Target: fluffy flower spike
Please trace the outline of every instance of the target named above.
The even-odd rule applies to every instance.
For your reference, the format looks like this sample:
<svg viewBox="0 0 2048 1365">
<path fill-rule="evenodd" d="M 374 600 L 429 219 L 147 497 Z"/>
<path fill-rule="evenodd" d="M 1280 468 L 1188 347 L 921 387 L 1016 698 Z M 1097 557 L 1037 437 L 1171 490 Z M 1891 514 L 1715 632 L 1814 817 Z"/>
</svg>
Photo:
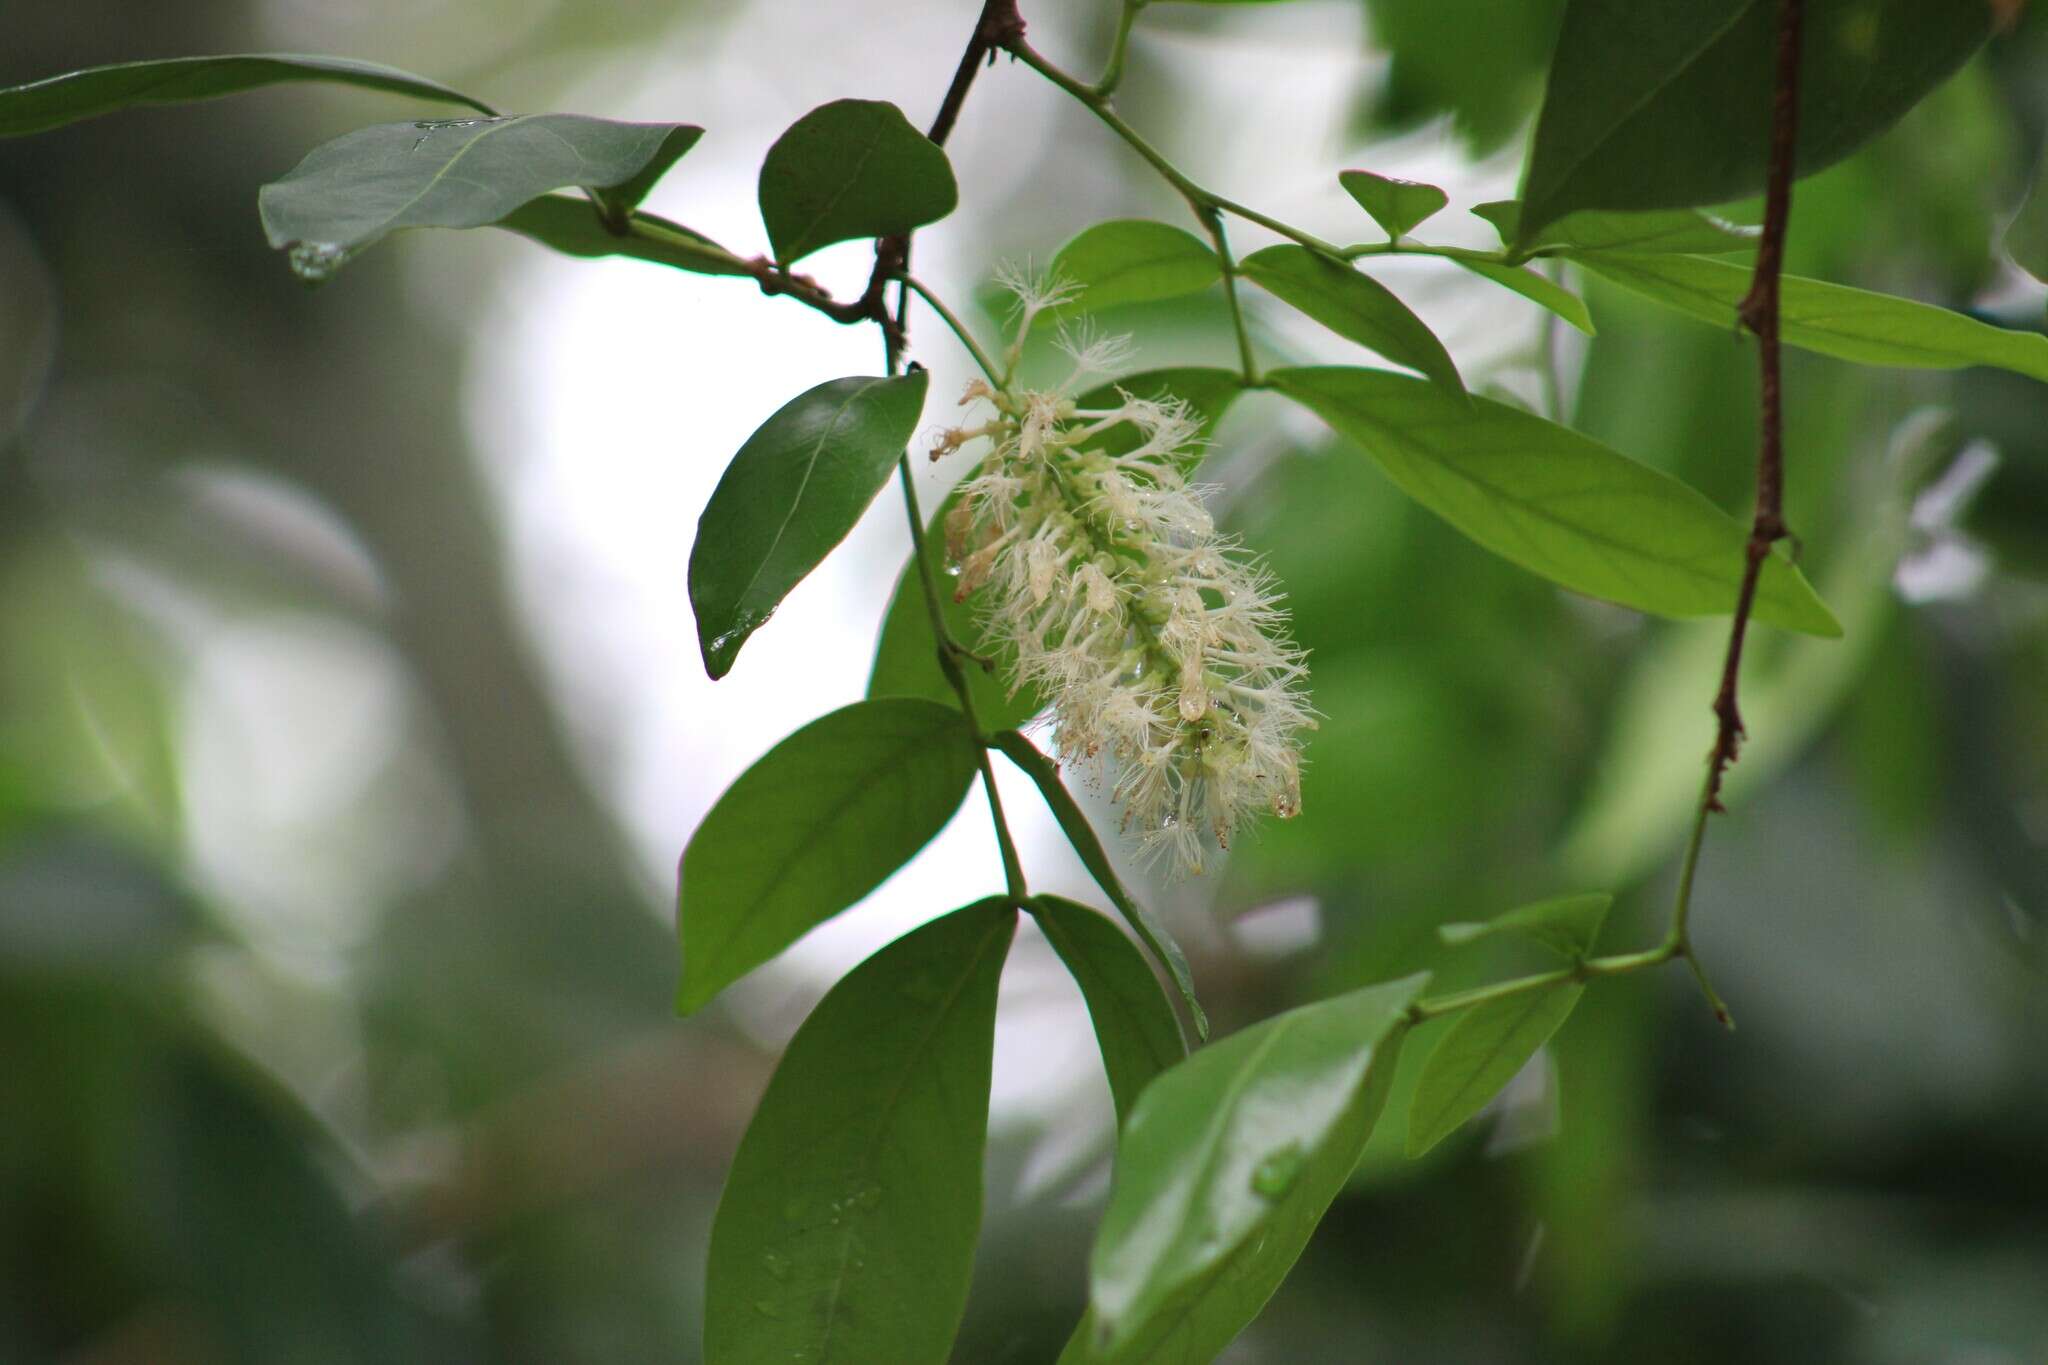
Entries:
<svg viewBox="0 0 2048 1365">
<path fill-rule="evenodd" d="M 1286 819 L 1300 810 L 1298 732 L 1315 724 L 1305 693 L 1305 656 L 1286 639 L 1284 613 L 1271 575 L 1215 530 L 1197 488 L 1184 477 L 1199 456 L 1200 423 L 1183 403 L 1119 393 L 1116 406 L 1083 410 L 1070 395 L 1083 378 L 1124 365 L 1127 343 L 1076 330 L 1061 338 L 1076 373 L 1055 391 L 971 384 L 963 403 L 991 408 L 987 418 L 939 435 L 934 459 L 984 437 L 991 443 L 944 528 L 961 596 L 980 592 L 985 632 L 1015 653 L 1013 687 L 1037 686 L 1053 701 L 1053 745 L 1060 760 L 1109 772 L 1124 826 L 1150 861 L 1171 861 L 1178 873 L 1201 872 L 1209 846 L 1226 847 L 1249 817 L 1266 810 Z M 1017 295 L 1019 340 L 1035 315 L 1067 297 L 1057 284 L 1013 274 L 1001 279 Z"/>
</svg>

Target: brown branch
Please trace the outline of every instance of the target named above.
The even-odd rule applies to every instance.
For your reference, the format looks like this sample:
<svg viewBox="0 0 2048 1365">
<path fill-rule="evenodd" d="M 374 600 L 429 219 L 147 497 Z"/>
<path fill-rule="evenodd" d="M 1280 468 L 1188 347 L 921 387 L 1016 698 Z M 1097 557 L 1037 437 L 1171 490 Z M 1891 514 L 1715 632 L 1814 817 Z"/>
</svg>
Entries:
<svg viewBox="0 0 2048 1365">
<path fill-rule="evenodd" d="M 1725 662 L 1713 708 L 1718 724 L 1705 800 L 1709 810 L 1723 810 L 1719 792 L 1745 733 L 1738 702 L 1739 675 L 1746 636 L 1762 568 L 1774 544 L 1789 535 L 1783 516 L 1783 417 L 1780 351 L 1780 286 L 1795 158 L 1803 0 L 1780 0 L 1774 100 L 1765 217 L 1752 283 L 1738 310 L 1739 322 L 1758 337 L 1760 349 L 1760 434 L 1755 511 Z"/>
</svg>

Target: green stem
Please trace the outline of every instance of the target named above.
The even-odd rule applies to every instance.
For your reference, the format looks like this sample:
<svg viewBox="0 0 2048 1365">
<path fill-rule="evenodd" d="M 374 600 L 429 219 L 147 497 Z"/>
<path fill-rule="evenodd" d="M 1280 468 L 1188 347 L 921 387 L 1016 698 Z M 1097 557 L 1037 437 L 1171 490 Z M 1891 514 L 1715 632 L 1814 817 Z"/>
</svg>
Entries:
<svg viewBox="0 0 2048 1365">
<path fill-rule="evenodd" d="M 1221 215 L 1213 209 L 1200 214 L 1211 238 L 1220 264 L 1225 294 L 1238 346 L 1241 375 L 1246 388 L 1258 388 L 1262 385 L 1238 292 L 1239 269 L 1230 249 Z"/>
<path fill-rule="evenodd" d="M 1106 100 L 1113 94 L 1123 75 L 1130 35 L 1139 10 L 1143 8 L 1147 0 L 1124 0 L 1121 7 L 1109 57 L 1101 77 L 1089 92 L 1097 99 Z"/>
<path fill-rule="evenodd" d="M 912 467 L 907 452 L 899 458 L 899 480 L 911 529 L 912 552 L 936 645 L 940 668 L 956 695 L 968 725 L 977 742 L 977 759 L 1004 868 L 1007 892 L 1012 899 L 1021 902 L 1029 897 L 1021 862 L 1006 820 L 989 755 L 988 737 L 979 720 L 958 656 L 967 652 L 952 639 L 941 610 L 941 590 L 925 549 L 924 522 L 914 486 Z"/>
<path fill-rule="evenodd" d="M 914 277 L 902 276 L 899 281 L 921 297 L 937 314 L 970 354 L 978 367 L 991 384 L 1001 388 L 1004 378 L 964 324 L 928 287 Z"/>
</svg>

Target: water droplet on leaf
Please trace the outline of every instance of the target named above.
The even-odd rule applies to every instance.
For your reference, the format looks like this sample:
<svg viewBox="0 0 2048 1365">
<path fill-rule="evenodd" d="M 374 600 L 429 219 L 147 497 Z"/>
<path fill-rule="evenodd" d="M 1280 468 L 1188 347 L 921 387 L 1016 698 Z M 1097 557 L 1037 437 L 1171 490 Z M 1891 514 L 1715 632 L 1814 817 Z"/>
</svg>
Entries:
<svg viewBox="0 0 2048 1365">
<path fill-rule="evenodd" d="M 1251 1181 L 1253 1191 L 1263 1198 L 1278 1199 L 1285 1196 L 1298 1178 L 1304 1161 L 1300 1149 L 1290 1145 L 1266 1156 L 1255 1168 Z"/>
</svg>

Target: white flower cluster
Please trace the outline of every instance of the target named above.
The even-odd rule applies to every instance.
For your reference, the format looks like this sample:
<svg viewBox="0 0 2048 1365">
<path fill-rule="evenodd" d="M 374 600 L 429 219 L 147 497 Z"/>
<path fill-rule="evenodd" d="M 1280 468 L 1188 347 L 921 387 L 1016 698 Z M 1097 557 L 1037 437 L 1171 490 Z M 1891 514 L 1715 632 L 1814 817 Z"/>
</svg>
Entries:
<svg viewBox="0 0 2048 1365">
<path fill-rule="evenodd" d="M 1284 637 L 1285 619 L 1271 576 L 1215 531 L 1201 495 L 1184 477 L 1199 456 L 1200 425 L 1184 404 L 1119 394 L 1116 407 L 1081 409 L 1068 394 L 1083 375 L 1116 365 L 1120 343 L 1068 345 L 1077 373 L 1058 391 L 1031 391 L 972 383 L 962 403 L 984 401 L 995 409 L 990 421 L 940 433 L 933 459 L 981 437 L 993 443 L 947 520 L 947 545 L 961 597 L 983 589 L 983 618 L 988 636 L 1015 651 L 1013 686 L 1035 685 L 1053 702 L 1055 752 L 1064 763 L 1113 761 L 1113 796 L 1148 860 L 1172 859 L 1177 871 L 1200 873 L 1208 840 L 1223 848 L 1248 817 L 1264 809 L 1288 818 L 1300 809 L 1298 731 L 1315 723 L 1304 693 L 1305 656 Z M 1060 300 L 1058 291 L 1026 287 L 1020 337 L 1035 312 Z"/>
</svg>

